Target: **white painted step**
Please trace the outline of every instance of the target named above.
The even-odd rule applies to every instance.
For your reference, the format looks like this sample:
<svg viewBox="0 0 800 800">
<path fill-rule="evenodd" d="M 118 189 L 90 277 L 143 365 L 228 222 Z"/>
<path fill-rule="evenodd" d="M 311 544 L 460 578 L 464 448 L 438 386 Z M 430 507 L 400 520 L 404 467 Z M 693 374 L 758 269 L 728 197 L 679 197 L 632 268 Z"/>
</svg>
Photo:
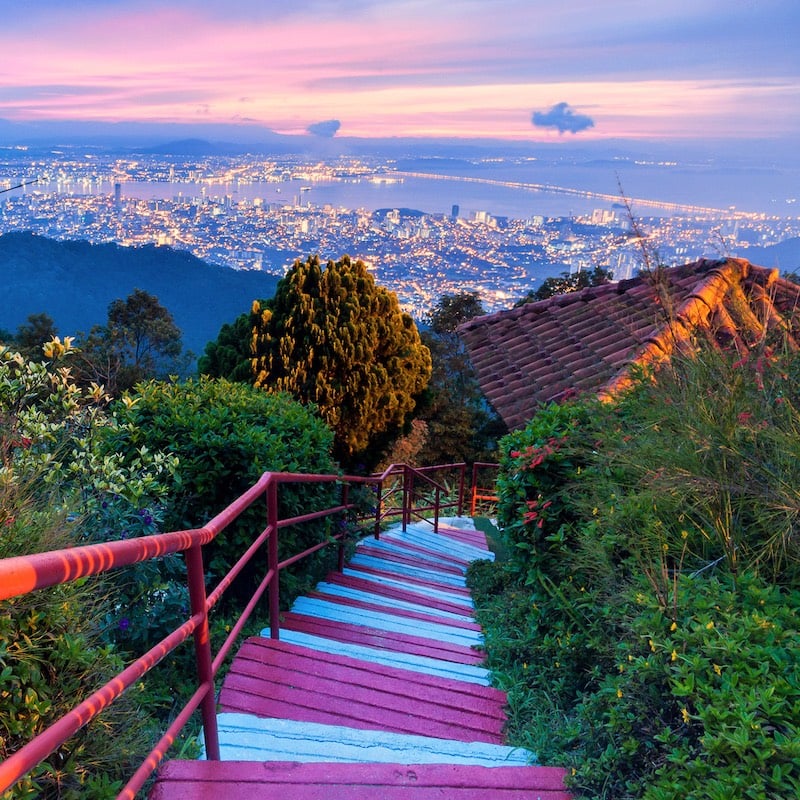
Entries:
<svg viewBox="0 0 800 800">
<path fill-rule="evenodd" d="M 353 566 L 384 570 L 395 575 L 406 576 L 418 580 L 429 581 L 461 589 L 466 588 L 466 581 L 464 576 L 450 573 L 444 573 L 434 568 L 419 567 L 371 555 L 366 555 L 357 551 L 349 563 Z"/>
<path fill-rule="evenodd" d="M 372 763 L 437 764 L 458 764 L 478 766 L 525 766 L 535 763 L 535 755 L 525 749 L 474 742 L 467 743 L 412 735 L 360 730 L 339 726 L 260 718 L 240 713 L 223 713 L 218 715 L 221 756 L 223 760 Z"/>
<path fill-rule="evenodd" d="M 483 639 L 481 632 L 460 628 L 454 628 L 445 624 L 438 624 L 392 614 L 363 609 L 317 598 L 298 597 L 292 606 L 293 612 L 321 619 L 378 629 L 383 631 L 431 639 L 437 642 L 454 644 L 469 647 L 482 645 Z"/>
<path fill-rule="evenodd" d="M 343 642 L 283 628 L 280 633 L 280 640 L 288 643 L 306 647 L 319 651 L 358 659 L 387 666 L 485 686 L 491 685 L 490 671 L 480 666 L 459 664 L 417 655 L 400 653 Z M 260 634 L 265 637 L 270 637 L 270 631 L 268 627 Z"/>
<path fill-rule="evenodd" d="M 429 526 L 425 527 L 422 522 L 415 525 L 409 525 L 405 533 L 392 530 L 380 535 L 390 541 L 408 542 L 420 547 L 437 552 L 448 554 L 468 561 L 479 560 L 494 560 L 494 554 L 487 550 L 455 540 L 442 533 L 434 533 Z"/>
<path fill-rule="evenodd" d="M 440 564 L 444 567 L 460 570 L 463 575 L 466 571 L 466 567 L 448 560 L 444 553 L 439 552 L 434 554 L 419 554 L 405 546 L 396 537 L 390 541 L 384 538 L 377 540 L 371 538 L 363 539 L 359 542 L 357 547 L 367 546 L 387 554 L 398 555 L 412 558 L 416 556 L 427 561 L 436 564 Z"/>
<path fill-rule="evenodd" d="M 457 604 L 470 611 L 474 608 L 471 598 L 460 594 L 455 594 L 425 586 L 417 586 L 405 581 L 400 577 L 377 575 L 349 567 L 345 567 L 343 571 L 344 575 L 369 581 L 380 585 L 412 591 L 417 594 L 434 598 Z"/>
<path fill-rule="evenodd" d="M 322 582 L 317 585 L 316 590 L 323 594 L 378 605 L 387 610 L 394 609 L 423 613 L 432 616 L 440 617 L 444 621 L 473 623 L 475 619 L 470 615 L 461 615 L 420 604 L 404 601 L 378 594 L 352 588 L 333 583 Z"/>
</svg>

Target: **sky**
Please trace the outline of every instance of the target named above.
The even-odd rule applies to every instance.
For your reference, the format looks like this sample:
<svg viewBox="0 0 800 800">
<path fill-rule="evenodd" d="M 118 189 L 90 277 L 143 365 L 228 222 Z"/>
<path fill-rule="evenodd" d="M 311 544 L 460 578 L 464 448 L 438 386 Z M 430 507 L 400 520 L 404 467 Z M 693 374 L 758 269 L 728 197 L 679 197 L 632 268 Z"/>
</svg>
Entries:
<svg viewBox="0 0 800 800">
<path fill-rule="evenodd" d="M 800 141 L 800 4 L 794 0 L 324 0 L 0 0 L 0 119 L 23 123 L 56 120 L 255 124 L 289 135 L 311 131 L 315 136 L 488 138 L 527 141 L 561 141 L 583 139 L 698 140 L 716 138 Z"/>
</svg>

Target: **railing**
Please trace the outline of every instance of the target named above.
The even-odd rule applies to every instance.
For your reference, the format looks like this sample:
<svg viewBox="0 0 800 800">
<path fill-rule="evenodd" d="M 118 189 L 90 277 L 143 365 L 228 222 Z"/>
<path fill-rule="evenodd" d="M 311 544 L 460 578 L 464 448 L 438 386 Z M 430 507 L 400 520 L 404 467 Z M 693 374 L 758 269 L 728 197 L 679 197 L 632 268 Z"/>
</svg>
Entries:
<svg viewBox="0 0 800 800">
<path fill-rule="evenodd" d="M 499 465 L 495 463 L 475 462 L 473 466 L 471 489 L 470 516 L 474 517 L 480 511 L 489 507 L 493 509 L 498 501 L 495 485 Z M 487 473 L 491 473 L 490 485 L 487 487 Z"/>
<path fill-rule="evenodd" d="M 464 501 L 464 465 L 417 469 L 403 465 L 393 465 L 382 474 L 370 477 L 265 473 L 255 485 L 202 528 L 153 535 L 0 560 L 0 601 L 178 552 L 185 555 L 190 602 L 190 617 L 124 670 L 0 764 L 0 794 L 33 769 L 185 641 L 193 636 L 197 673 L 197 689 L 117 797 L 133 799 L 159 765 L 180 731 L 198 708 L 201 713 L 207 759 L 220 759 L 215 706 L 215 677 L 260 599 L 268 592 L 270 637 L 279 638 L 279 578 L 281 570 L 336 541 L 339 546 L 339 569 L 343 569 L 345 546 L 350 531 L 344 530 L 283 561 L 278 561 L 278 531 L 284 527 L 351 512 L 357 505 L 349 499 L 352 486 L 371 486 L 377 499 L 374 515 L 374 536 L 378 536 L 382 522 L 392 514 L 401 516 L 404 530 L 412 517 L 433 510 L 435 531 L 441 510 L 454 507 L 461 515 Z M 213 540 L 257 501 L 266 500 L 266 524 L 232 568 L 208 594 L 201 548 Z M 216 655 L 212 653 L 207 616 L 237 576 L 266 545 L 267 571 Z M 285 483 L 336 484 L 342 489 L 338 505 L 286 519 L 278 519 L 278 489 Z M 446 487 L 430 476 L 438 471 L 455 469 L 459 474 L 457 500 L 446 499 Z M 425 487 L 421 505 L 417 504 L 419 486 Z M 391 505 L 399 492 L 403 496 L 399 506 Z"/>
<path fill-rule="evenodd" d="M 385 520 L 400 516 L 404 532 L 412 518 L 429 521 L 423 514 L 430 511 L 434 511 L 433 523 L 434 531 L 438 533 L 438 518 L 441 511 L 448 509 L 456 510 L 456 516 L 462 516 L 464 507 L 466 465 L 462 463 L 415 468 L 405 465 L 392 465 L 379 475 L 373 476 L 379 481 L 376 502 L 375 534 L 378 538 L 381 525 Z M 445 484 L 454 473 L 456 477 L 456 499 L 442 501 L 442 497 L 449 498 L 455 493 Z M 440 479 L 435 481 L 434 476 Z"/>
</svg>

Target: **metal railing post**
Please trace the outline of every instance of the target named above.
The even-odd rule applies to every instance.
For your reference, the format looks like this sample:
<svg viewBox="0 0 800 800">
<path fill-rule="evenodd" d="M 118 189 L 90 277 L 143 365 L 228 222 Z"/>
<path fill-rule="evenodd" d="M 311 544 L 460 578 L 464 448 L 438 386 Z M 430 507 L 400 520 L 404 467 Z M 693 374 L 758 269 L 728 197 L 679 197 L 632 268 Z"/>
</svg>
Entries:
<svg viewBox="0 0 800 800">
<path fill-rule="evenodd" d="M 273 479 L 267 485 L 265 494 L 266 498 L 267 526 L 269 530 L 269 535 L 267 540 L 268 570 L 274 571 L 269 587 L 268 598 L 270 626 L 270 639 L 278 640 L 280 636 L 279 605 L 280 607 L 279 579 L 278 528 L 278 482 Z"/>
<path fill-rule="evenodd" d="M 377 485 L 375 492 L 375 503 L 376 501 L 375 516 L 374 537 L 377 541 L 380 536 L 381 510 L 383 499 L 383 479 Z"/>
<path fill-rule="evenodd" d="M 403 465 L 403 490 L 402 521 L 402 531 L 406 532 L 408 523 L 411 517 L 412 475 L 407 465 Z"/>
<path fill-rule="evenodd" d="M 220 760 L 220 752 L 216 713 L 214 678 L 208 620 L 208 614 L 202 553 L 200 545 L 194 544 L 186 552 L 187 576 L 191 611 L 192 615 L 202 614 L 202 622 L 193 633 L 198 680 L 198 685 L 207 687 L 200 707 L 201 711 L 206 755 L 207 760 Z"/>
<path fill-rule="evenodd" d="M 465 492 L 466 463 L 461 463 L 459 470 L 459 484 L 458 507 L 458 515 L 459 517 L 463 516 Z"/>
<path fill-rule="evenodd" d="M 345 516 L 342 521 L 337 558 L 337 571 L 342 574 L 345 564 L 345 548 L 347 540 L 347 517 Z M 345 482 L 342 487 L 341 505 L 345 507 L 349 506 L 349 485 Z"/>
</svg>

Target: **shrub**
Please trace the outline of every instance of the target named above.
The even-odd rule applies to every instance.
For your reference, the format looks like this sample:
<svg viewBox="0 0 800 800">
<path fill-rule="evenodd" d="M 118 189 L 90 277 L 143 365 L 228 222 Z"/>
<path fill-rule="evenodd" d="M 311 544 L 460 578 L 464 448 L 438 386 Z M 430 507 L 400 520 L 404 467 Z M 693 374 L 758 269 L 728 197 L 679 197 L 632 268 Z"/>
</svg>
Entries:
<svg viewBox="0 0 800 800">
<path fill-rule="evenodd" d="M 243 384 L 205 377 L 183 383 L 150 381 L 136 386 L 136 394 L 125 398 L 114 407 L 122 425 L 108 435 L 105 445 L 107 452 L 136 453 L 143 447 L 165 451 L 177 457 L 179 464 L 165 510 L 165 526 L 172 529 L 202 526 L 255 483 L 265 471 L 328 474 L 337 472 L 331 453 L 333 434 L 312 412 L 286 395 L 268 393 Z M 208 562 L 213 572 L 223 574 L 240 557 L 265 520 L 263 503 L 258 505 L 208 547 Z M 279 491 L 281 516 L 291 516 L 333 504 L 335 488 L 324 486 L 284 486 Z M 280 558 L 284 558 L 325 538 L 330 525 L 324 522 L 280 530 Z M 282 576 L 282 587 L 290 594 L 301 574 L 308 583 L 326 567 L 324 555 Z"/>
<path fill-rule="evenodd" d="M 793 651 L 799 558 L 796 530 L 800 521 L 800 397 L 797 390 L 800 356 L 767 343 L 744 360 L 698 344 L 693 355 L 676 358 L 653 379 L 644 374 L 631 392 L 612 405 L 584 399 L 542 409 L 527 428 L 502 441 L 499 515 L 510 556 L 507 563 L 485 568 L 498 575 L 475 575 L 490 665 L 509 695 L 511 740 L 537 750 L 541 760 L 574 768 L 573 788 L 585 797 L 795 797 L 800 776 L 800 759 L 794 742 L 800 705 L 797 656 Z"/>
<path fill-rule="evenodd" d="M 30 361 L 5 349 L 0 354 L 0 450 L 3 459 L 0 468 L 0 558 L 68 547 L 103 535 L 99 517 L 113 513 L 128 513 L 132 500 L 153 503 L 159 493 L 158 471 L 167 464 L 154 457 L 133 457 L 136 475 L 121 468 L 119 457 L 98 458 L 96 432 L 115 423 L 103 410 L 104 393 L 98 386 L 85 393 L 72 384 L 69 371 L 56 364 Z M 122 658 L 112 639 L 107 610 L 120 602 L 111 582 L 86 579 L 0 602 L 0 758 L 7 757 L 122 669 Z M 148 750 L 153 731 L 153 720 L 139 711 L 137 698 L 125 695 L 99 719 L 89 724 L 7 793 L 9 797 L 107 798 L 116 794 L 130 769 Z M 69 342 L 53 341 L 47 350 L 57 359 L 69 352 Z M 127 496 L 115 495 L 117 484 L 126 488 Z"/>
</svg>

